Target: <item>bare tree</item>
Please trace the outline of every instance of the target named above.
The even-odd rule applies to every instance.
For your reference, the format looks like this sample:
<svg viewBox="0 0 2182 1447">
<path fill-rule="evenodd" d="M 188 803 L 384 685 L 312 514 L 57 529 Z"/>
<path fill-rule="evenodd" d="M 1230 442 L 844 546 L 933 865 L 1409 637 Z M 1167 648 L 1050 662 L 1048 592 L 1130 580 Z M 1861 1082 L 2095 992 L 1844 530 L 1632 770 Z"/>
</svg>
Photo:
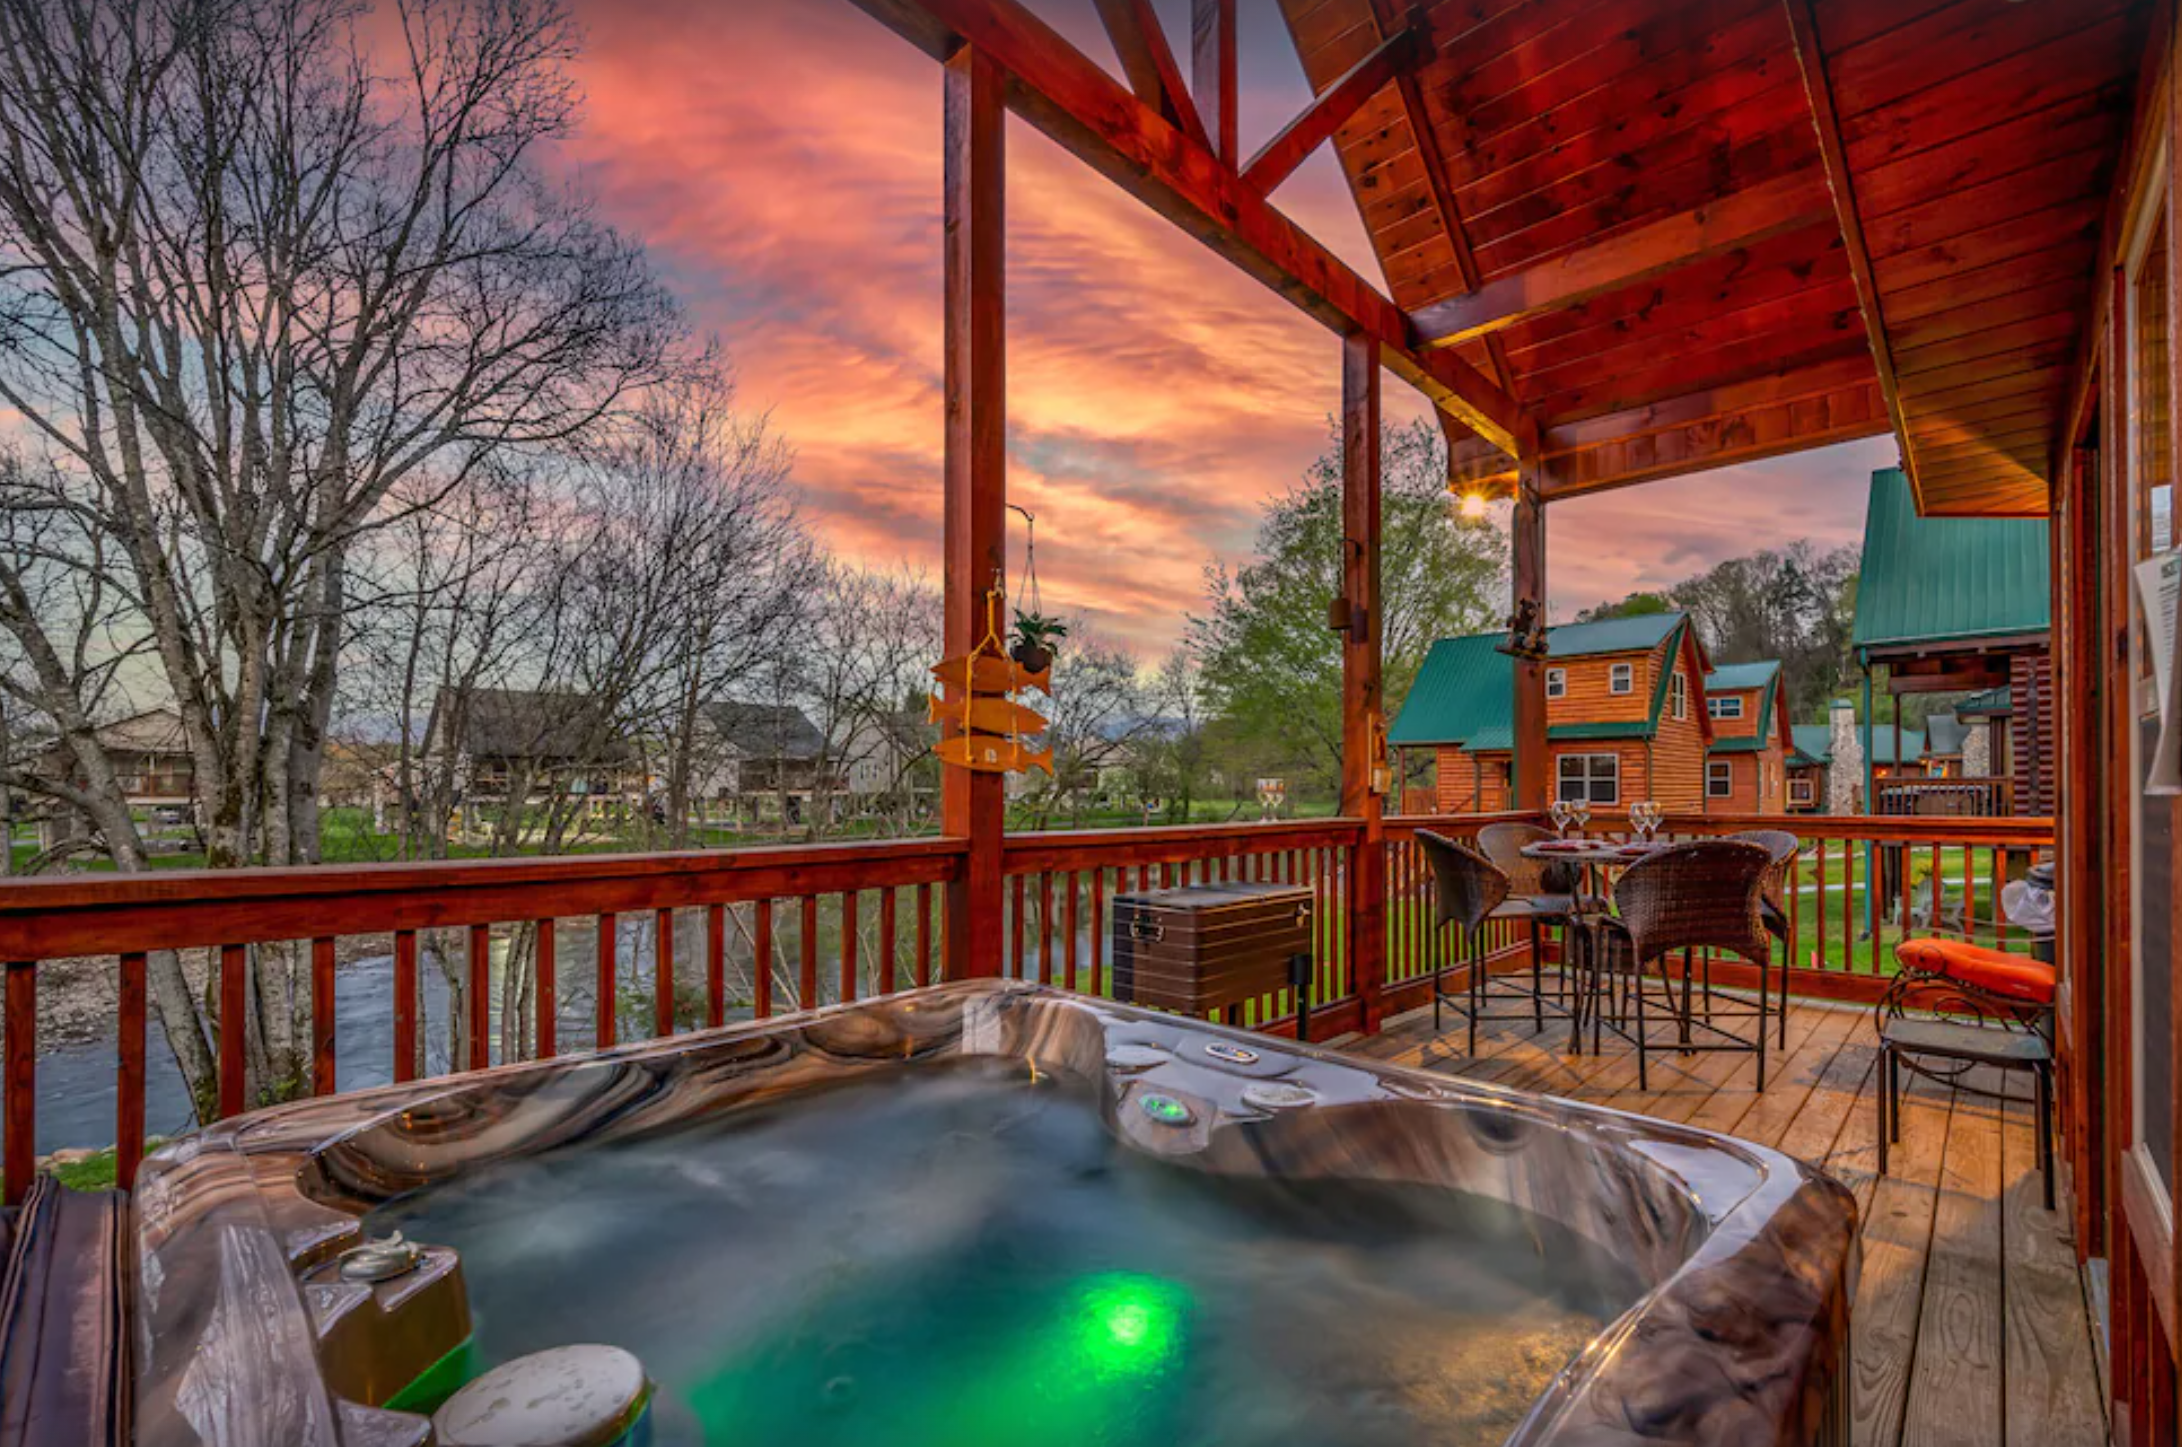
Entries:
<svg viewBox="0 0 2182 1447">
<path fill-rule="evenodd" d="M 584 198 L 545 185 L 533 157 L 574 121 L 573 27 L 557 0 L 401 0 L 391 10 L 392 63 L 382 75 L 358 30 L 370 18 L 345 0 L 51 0 L 0 5 L 0 402 L 18 412 L 56 481 L 43 507 L 82 535 L 67 563 L 109 596 L 124 598 L 187 736 L 209 862 L 307 862 L 319 857 L 316 788 L 351 604 L 349 563 L 360 538 L 399 514 L 396 489 L 429 476 L 451 490 L 496 452 L 576 446 L 591 425 L 671 365 L 679 318 L 636 247 L 598 222 Z M 102 669 L 80 669 L 41 609 L 16 607 L 5 616 L 34 698 L 69 750 L 82 791 L 110 814 L 121 797 L 90 730 Z M 258 954 L 250 1066 L 261 1092 L 301 1077 L 303 1034 L 296 964 Z M 201 1032 L 177 975 L 155 990 L 170 1039 Z M 141 863 L 117 821 L 103 832 L 124 868 Z M 182 1065 L 201 1096 L 211 1082 L 185 1048 Z M 28 591 L 7 559 L 0 594 Z"/>
<path fill-rule="evenodd" d="M 890 572 L 837 564 L 827 567 L 801 622 L 803 645 L 792 657 L 792 691 L 800 696 L 826 743 L 816 771 L 820 789 L 829 792 L 859 769 L 879 775 L 869 801 L 890 827 L 903 832 L 920 824 L 918 777 L 929 770 L 922 704 L 932 663 L 938 662 L 941 638 L 940 599 L 925 577 L 906 568 Z M 834 798 L 814 798 L 813 829 L 821 832 L 834 822 Z"/>
<path fill-rule="evenodd" d="M 1076 617 L 1052 667 L 1052 698 L 1036 700 L 1049 725 L 1038 743 L 1053 750 L 1053 774 L 1049 777 L 1033 773 L 1024 775 L 1013 805 L 1020 828 L 1046 829 L 1057 814 L 1066 813 L 1077 820 L 1096 791 L 1102 771 L 1127 763 L 1128 751 L 1147 725 L 1147 698 L 1138 657 L 1125 646 L 1100 639 L 1084 620 Z"/>
</svg>

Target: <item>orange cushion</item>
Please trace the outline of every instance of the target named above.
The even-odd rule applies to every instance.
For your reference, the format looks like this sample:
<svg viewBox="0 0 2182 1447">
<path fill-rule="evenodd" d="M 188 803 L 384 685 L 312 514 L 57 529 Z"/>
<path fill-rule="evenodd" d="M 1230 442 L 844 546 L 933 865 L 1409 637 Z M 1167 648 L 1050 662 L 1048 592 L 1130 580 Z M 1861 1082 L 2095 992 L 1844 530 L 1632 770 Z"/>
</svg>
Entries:
<svg viewBox="0 0 2182 1447">
<path fill-rule="evenodd" d="M 1923 973 L 1948 977 L 1999 996 L 2049 1006 L 2055 997 L 2056 979 L 2054 966 L 2030 958 L 1956 940 L 1926 937 L 1903 941 L 1895 947 L 1897 958 L 1904 967 Z"/>
</svg>

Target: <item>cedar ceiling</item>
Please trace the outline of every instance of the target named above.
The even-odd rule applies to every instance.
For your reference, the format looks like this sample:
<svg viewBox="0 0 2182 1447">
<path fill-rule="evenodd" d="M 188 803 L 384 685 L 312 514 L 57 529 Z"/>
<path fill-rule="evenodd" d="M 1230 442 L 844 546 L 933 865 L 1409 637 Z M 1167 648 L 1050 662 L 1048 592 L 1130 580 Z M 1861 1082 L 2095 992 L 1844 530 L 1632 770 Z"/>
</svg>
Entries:
<svg viewBox="0 0 2182 1447">
<path fill-rule="evenodd" d="M 1428 336 L 1453 332 L 1460 355 L 1507 387 L 1541 426 L 1548 496 L 1664 476 L 1893 430 L 1859 299 L 1857 241 L 1867 257 L 1908 465 L 1927 513 L 2044 512 L 2047 474 L 2093 306 L 2095 259 L 2133 100 L 2147 5 L 2139 0 L 1445 0 L 1421 7 L 1429 41 L 1415 70 L 1373 96 L 1334 139 L 1394 299 Z M 1413 15 L 1407 0 L 1281 0 L 1308 80 L 1321 93 Z M 1567 272 L 1638 278 L 1568 304 L 1507 305 Z M 1506 468 L 1505 458 L 1477 446 L 1457 450 L 1482 473 Z M 1844 228 L 1832 183 L 1845 174 L 1854 224 Z M 1740 197 L 1774 226 L 1724 216 Z M 1824 146 L 1814 114 L 1830 108 L 1838 146 Z M 1819 54 L 1798 56 L 1799 25 Z"/>
</svg>

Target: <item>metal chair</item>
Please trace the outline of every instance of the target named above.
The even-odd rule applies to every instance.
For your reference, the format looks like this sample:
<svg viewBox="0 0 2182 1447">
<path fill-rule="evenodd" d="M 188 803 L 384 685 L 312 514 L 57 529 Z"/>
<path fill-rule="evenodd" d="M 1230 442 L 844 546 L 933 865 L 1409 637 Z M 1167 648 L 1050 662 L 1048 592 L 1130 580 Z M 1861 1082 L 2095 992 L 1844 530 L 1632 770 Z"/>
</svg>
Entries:
<svg viewBox="0 0 2182 1447">
<path fill-rule="evenodd" d="M 1727 837 L 1752 842 L 1768 850 L 1772 864 L 1764 879 L 1761 894 L 1761 922 L 1783 951 L 1778 1032 L 1779 1045 L 1785 1050 L 1788 1018 L 1787 997 L 1788 971 L 1793 963 L 1788 954 L 1790 929 L 1785 904 L 1785 890 L 1792 875 L 1793 865 L 1802 848 L 1798 836 L 1783 830 L 1759 829 L 1738 832 Z"/>
<path fill-rule="evenodd" d="M 1459 996 L 1445 991 L 1441 972 L 1432 974 L 1435 1034 L 1441 1028 L 1443 1004 L 1462 1010 L 1468 1022 L 1468 1053 L 1475 1055 L 1480 1022 L 1522 1019 L 1523 1015 L 1488 1011 L 1495 998 L 1508 999 L 1507 993 L 1495 995 L 1481 935 L 1488 920 L 1531 918 L 1527 902 L 1511 896 L 1511 876 L 1491 861 L 1454 840 L 1420 829 L 1414 837 L 1435 875 L 1437 926 L 1457 926 L 1460 932 L 1462 961 L 1467 965 L 1466 989 Z M 1537 1030 L 1543 1030 L 1545 1004 L 1533 953 L 1533 987 L 1527 992 L 1531 1006 L 1529 1017 Z"/>
<path fill-rule="evenodd" d="M 1673 845 L 1629 866 L 1613 889 L 1618 915 L 1599 917 L 1601 972 L 1616 943 L 1628 951 L 1634 985 L 1634 1036 L 1617 1023 L 1613 1028 L 1638 1047 L 1640 1090 L 1648 1090 L 1648 1055 L 1651 1049 L 1646 1008 L 1645 968 L 1661 960 L 1662 999 L 1679 1024 L 1676 1052 L 1755 1051 L 1759 1090 L 1764 1089 L 1770 1002 L 1765 976 L 1771 961 L 1771 940 L 1761 916 L 1763 877 L 1773 864 L 1765 848 L 1745 840 L 1713 839 Z M 1677 951 L 1724 950 L 1751 962 L 1760 972 L 1756 1012 L 1734 1011 L 1726 1019 L 1755 1017 L 1757 1030 L 1748 1037 L 1692 1014 L 1688 969 L 1679 1002 L 1664 966 L 1665 957 Z M 1604 1011 L 1593 1011 L 1595 1040 Z M 1713 1037 L 1701 1042 L 1694 1035 L 1700 1028 Z"/>
</svg>

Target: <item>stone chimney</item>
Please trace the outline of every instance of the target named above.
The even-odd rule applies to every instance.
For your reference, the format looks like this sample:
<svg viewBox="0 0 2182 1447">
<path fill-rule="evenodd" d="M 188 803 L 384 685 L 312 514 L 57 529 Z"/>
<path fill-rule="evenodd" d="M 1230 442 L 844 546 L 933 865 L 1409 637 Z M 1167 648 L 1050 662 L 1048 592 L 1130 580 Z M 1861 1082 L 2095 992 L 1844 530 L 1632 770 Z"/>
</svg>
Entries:
<svg viewBox="0 0 2182 1447">
<path fill-rule="evenodd" d="M 1826 789 L 1827 811 L 1832 814 L 1856 814 L 1864 782 L 1864 763 L 1861 731 L 1857 722 L 1853 703 L 1844 697 L 1832 701 L 1829 715 L 1830 755 Z"/>
</svg>

